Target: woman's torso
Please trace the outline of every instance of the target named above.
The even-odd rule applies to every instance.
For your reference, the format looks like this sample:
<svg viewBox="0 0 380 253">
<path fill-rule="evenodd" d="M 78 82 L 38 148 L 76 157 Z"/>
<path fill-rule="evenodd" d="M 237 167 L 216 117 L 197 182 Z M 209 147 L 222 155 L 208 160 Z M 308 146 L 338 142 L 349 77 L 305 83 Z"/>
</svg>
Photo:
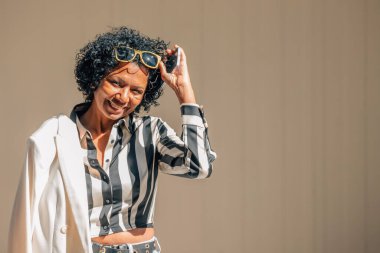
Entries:
<svg viewBox="0 0 380 253">
<path fill-rule="evenodd" d="M 96 236 L 92 235 L 91 241 L 106 245 L 110 245 L 130 243 L 136 243 L 149 240 L 149 239 L 153 238 L 154 234 L 154 227 L 136 227 L 138 228 L 127 229 L 129 230 L 115 232 L 104 235 Z M 110 130 L 100 134 L 91 133 L 91 139 L 96 149 L 96 155 L 97 161 L 101 167 L 97 169 L 103 170 L 105 163 L 105 155 L 106 149 L 109 144 L 110 134 L 111 136 L 111 130 Z M 80 121 L 83 120 L 79 117 Z"/>
<path fill-rule="evenodd" d="M 154 236 L 154 228 L 136 228 L 131 230 L 115 233 L 107 235 L 95 237 L 91 238 L 92 241 L 105 245 L 110 245 L 130 243 L 137 243 L 149 240 Z M 98 138 L 94 135 L 94 143 L 98 150 L 97 155 L 98 160 L 101 166 L 103 167 L 104 156 L 104 152 L 110 135 L 110 131 L 106 133 Z"/>
</svg>

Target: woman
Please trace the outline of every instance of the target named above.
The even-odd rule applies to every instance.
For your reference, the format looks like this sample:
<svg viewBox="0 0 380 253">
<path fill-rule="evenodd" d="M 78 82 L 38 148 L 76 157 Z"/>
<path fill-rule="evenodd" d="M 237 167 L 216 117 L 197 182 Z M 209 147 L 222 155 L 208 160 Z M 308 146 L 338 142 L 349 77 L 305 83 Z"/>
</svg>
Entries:
<svg viewBox="0 0 380 253">
<path fill-rule="evenodd" d="M 73 107 L 70 117 L 61 115 L 48 119 L 27 141 L 27 155 L 14 206 L 9 236 L 9 252 L 160 252 L 158 240 L 154 235 L 153 220 L 158 171 L 178 176 L 197 179 L 206 178 L 210 176 L 216 155 L 210 148 L 207 131 L 207 124 L 201 107 L 197 105 L 188 72 L 185 53 L 181 49 L 179 65 L 170 73 L 166 72 L 165 59 L 174 54 L 178 47 L 167 49 L 167 44 L 163 40 L 150 38 L 124 26 L 100 35 L 77 53 L 75 74 L 79 90 L 84 94 L 86 101 Z M 163 82 L 169 85 L 175 92 L 179 101 L 183 127 L 180 139 L 170 126 L 159 118 L 151 116 L 140 116 L 136 113 L 142 110 L 148 111 L 152 105 L 158 105 L 157 100 L 161 95 Z"/>
</svg>

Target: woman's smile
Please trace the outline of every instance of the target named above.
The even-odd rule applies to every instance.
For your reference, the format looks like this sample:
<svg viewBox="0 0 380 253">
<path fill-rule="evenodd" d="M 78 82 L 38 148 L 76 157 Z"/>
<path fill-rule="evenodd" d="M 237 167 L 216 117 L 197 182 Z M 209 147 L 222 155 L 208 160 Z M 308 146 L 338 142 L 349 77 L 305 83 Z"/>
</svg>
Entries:
<svg viewBox="0 0 380 253">
<path fill-rule="evenodd" d="M 113 109 L 116 111 L 122 111 L 129 108 L 128 105 L 122 106 L 119 105 L 112 101 L 112 99 L 107 99 L 108 105 Z"/>
<path fill-rule="evenodd" d="M 93 116 L 97 115 L 97 118 L 104 122 L 109 121 L 111 123 L 120 118 L 128 115 L 140 104 L 144 96 L 144 92 L 147 85 L 148 75 L 134 62 L 121 65 L 120 67 L 116 69 L 103 79 L 99 87 L 94 91 L 93 112 Z M 136 68 L 136 64 L 138 70 L 132 74 L 128 72 L 128 68 Z"/>
</svg>

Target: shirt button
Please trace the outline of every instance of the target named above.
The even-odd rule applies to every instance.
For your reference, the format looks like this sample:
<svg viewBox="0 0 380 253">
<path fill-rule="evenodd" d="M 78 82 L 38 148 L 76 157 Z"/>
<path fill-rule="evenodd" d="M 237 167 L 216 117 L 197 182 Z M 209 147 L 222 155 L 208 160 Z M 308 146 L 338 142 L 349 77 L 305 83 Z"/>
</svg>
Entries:
<svg viewBox="0 0 380 253">
<path fill-rule="evenodd" d="M 109 198 L 108 200 L 107 198 L 106 203 L 109 204 L 110 202 Z"/>
<path fill-rule="evenodd" d="M 64 226 L 62 226 L 60 230 L 60 231 L 62 234 L 66 234 L 67 232 L 68 226 L 66 225 Z"/>
<path fill-rule="evenodd" d="M 107 180 L 107 176 L 105 174 L 103 177 L 104 180 Z"/>
<path fill-rule="evenodd" d="M 103 226 L 103 229 L 106 230 L 108 229 L 108 226 Z"/>
<path fill-rule="evenodd" d="M 115 143 L 114 142 L 114 140 L 111 140 L 111 144 Z"/>
<path fill-rule="evenodd" d="M 106 159 L 107 164 L 109 161 L 109 159 Z"/>
</svg>

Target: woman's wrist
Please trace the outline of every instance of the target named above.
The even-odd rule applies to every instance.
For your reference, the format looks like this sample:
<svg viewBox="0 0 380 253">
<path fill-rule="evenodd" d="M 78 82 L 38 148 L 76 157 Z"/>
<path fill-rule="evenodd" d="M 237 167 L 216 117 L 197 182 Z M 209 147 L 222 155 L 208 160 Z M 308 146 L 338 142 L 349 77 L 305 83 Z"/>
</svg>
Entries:
<svg viewBox="0 0 380 253">
<path fill-rule="evenodd" d="M 190 85 L 186 85 L 182 90 L 177 93 L 177 97 L 179 101 L 180 104 L 185 103 L 192 103 L 196 104 L 196 101 L 193 89 L 192 88 L 191 83 Z"/>
</svg>

